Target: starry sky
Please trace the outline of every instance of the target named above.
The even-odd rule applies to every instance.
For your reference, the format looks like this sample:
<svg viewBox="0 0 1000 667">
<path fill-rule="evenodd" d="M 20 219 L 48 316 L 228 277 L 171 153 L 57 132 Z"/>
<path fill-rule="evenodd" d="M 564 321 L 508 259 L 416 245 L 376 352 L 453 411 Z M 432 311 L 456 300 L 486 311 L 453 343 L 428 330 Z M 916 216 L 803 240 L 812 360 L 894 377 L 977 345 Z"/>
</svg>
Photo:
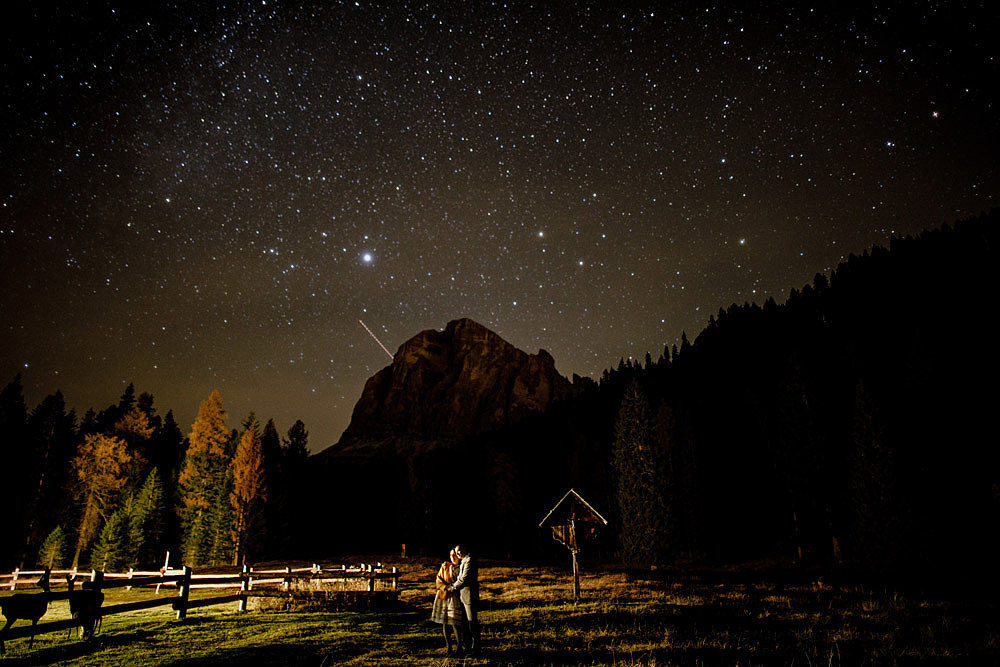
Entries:
<svg viewBox="0 0 1000 667">
<path fill-rule="evenodd" d="M 992 2 L 879 2 L 857 11 L 842 3 L 370 3 L 366 2 L 74 3 L 41 1 L 5 9 L 0 139 L 0 383 L 21 372 L 29 407 L 58 388 L 78 413 L 115 403 L 129 381 L 154 396 L 161 415 L 171 408 L 187 433 L 201 401 L 218 388 L 234 428 L 251 409 L 286 432 L 296 418 L 304 420 L 315 452 L 338 440 L 366 379 L 390 362 L 359 319 L 392 351 L 415 333 L 471 317 L 528 352 L 547 349 L 561 373 L 596 377 L 623 357 L 657 356 L 685 331 L 693 339 L 720 307 L 786 295 L 870 245 L 975 215 L 998 205 L 997 12 Z"/>
</svg>

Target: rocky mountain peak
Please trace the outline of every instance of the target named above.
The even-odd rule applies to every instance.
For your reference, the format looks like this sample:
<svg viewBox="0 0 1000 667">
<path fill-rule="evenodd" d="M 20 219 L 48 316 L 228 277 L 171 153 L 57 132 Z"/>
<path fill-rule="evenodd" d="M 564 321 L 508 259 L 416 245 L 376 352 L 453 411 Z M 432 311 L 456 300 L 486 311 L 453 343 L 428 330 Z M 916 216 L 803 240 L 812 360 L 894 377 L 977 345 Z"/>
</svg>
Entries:
<svg viewBox="0 0 1000 667">
<path fill-rule="evenodd" d="M 334 450 L 348 448 L 362 443 L 402 438 L 414 441 L 459 441 L 471 435 L 495 430 L 533 413 L 544 411 L 551 404 L 573 394 L 573 385 L 556 371 L 553 358 L 544 349 L 533 355 L 518 349 L 484 326 L 470 319 L 450 321 L 443 331 L 429 330 L 419 333 L 400 346 L 391 363 L 368 380 L 354 410 L 351 423 Z"/>
</svg>

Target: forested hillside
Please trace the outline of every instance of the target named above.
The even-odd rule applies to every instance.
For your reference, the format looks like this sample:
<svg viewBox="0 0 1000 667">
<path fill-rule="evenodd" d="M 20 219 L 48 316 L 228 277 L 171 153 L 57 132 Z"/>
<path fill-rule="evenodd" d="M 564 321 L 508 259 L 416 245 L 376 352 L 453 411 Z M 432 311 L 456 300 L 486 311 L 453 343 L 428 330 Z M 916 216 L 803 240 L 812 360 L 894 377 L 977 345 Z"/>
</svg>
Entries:
<svg viewBox="0 0 1000 667">
<path fill-rule="evenodd" d="M 80 421 L 57 390 L 29 411 L 18 375 L 0 393 L 0 454 L 4 463 L 0 499 L 4 517 L 0 534 L 0 568 L 79 565 L 115 571 L 133 567 L 161 567 L 169 550 L 172 564 L 226 564 L 287 553 L 300 545 L 300 508 L 304 501 L 305 462 L 308 455 L 308 433 L 300 420 L 281 438 L 272 419 L 262 426 L 251 412 L 238 429 L 227 429 L 221 398 L 216 391 L 204 402 L 187 438 L 169 411 L 161 418 L 149 393 L 138 394 L 130 384 L 117 402 L 98 412 L 91 408 Z"/>
<path fill-rule="evenodd" d="M 980 571 L 996 557 L 993 532 L 998 520 L 998 472 L 996 448 L 989 437 L 998 330 L 987 314 L 995 300 L 993 271 L 1000 216 L 995 213 L 849 256 L 830 276 L 817 275 L 813 284 L 792 291 L 786 303 L 736 304 L 717 313 L 697 338 L 654 358 L 624 361 L 595 383 L 575 378 L 576 396 L 510 428 L 479 435 L 450 450 L 422 451 L 418 442 L 408 455 L 379 460 L 333 459 L 315 470 L 333 483 L 335 502 L 354 502 L 373 511 L 352 523 L 349 533 L 374 546 L 396 549 L 401 541 L 432 549 L 462 536 L 473 537 L 495 554 L 558 553 L 536 523 L 567 488 L 574 487 L 612 521 L 593 551 L 638 564 L 684 560 L 728 562 L 762 558 L 845 567 L 876 574 L 914 572 L 945 575 Z"/>
<path fill-rule="evenodd" d="M 272 420 L 262 426 L 252 413 L 230 430 L 218 393 L 208 397 L 189 431 L 155 410 L 152 396 L 129 387 L 117 403 L 77 418 L 57 391 L 29 410 L 18 376 L 0 392 L 0 454 L 4 463 L 0 499 L 4 512 L 0 568 L 80 562 L 96 567 L 159 566 L 169 549 L 174 565 L 243 562 L 275 557 L 309 557 L 370 550 L 440 553 L 461 539 L 494 556 L 539 556 L 560 554 L 538 522 L 568 488 L 573 487 L 611 521 L 589 553 L 638 565 L 690 562 L 727 563 L 759 559 L 849 569 L 870 574 L 944 578 L 988 572 L 998 556 L 994 535 L 1000 514 L 1000 465 L 992 432 L 997 326 L 992 318 L 1000 213 L 996 212 L 851 256 L 829 276 L 820 275 L 782 303 L 735 304 L 718 312 L 694 341 L 641 360 L 623 360 L 597 382 L 576 377 L 557 400 L 517 420 L 490 424 L 480 411 L 466 438 L 428 443 L 411 425 L 439 422 L 405 410 L 436 410 L 426 392 L 416 392 L 420 407 L 392 403 L 407 431 L 394 436 L 380 419 L 379 448 L 365 449 L 365 428 L 352 429 L 353 447 L 308 458 L 306 426 L 297 421 L 282 439 Z M 489 377 L 489 349 L 474 349 L 477 377 Z M 484 341 L 496 335 L 470 322 L 463 325 Z"/>
</svg>

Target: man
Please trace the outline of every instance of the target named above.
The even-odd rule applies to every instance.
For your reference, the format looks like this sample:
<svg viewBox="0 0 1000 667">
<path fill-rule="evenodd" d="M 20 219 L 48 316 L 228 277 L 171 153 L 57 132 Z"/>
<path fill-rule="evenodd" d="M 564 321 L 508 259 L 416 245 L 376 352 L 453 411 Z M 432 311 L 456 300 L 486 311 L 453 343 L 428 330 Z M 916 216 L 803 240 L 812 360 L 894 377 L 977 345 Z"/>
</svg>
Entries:
<svg viewBox="0 0 1000 667">
<path fill-rule="evenodd" d="M 479 593 L 478 578 L 478 568 L 466 546 L 460 544 L 455 547 L 456 553 L 460 559 L 458 574 L 455 580 L 450 586 L 451 591 L 458 591 L 466 618 L 467 646 L 470 652 L 475 652 L 479 650 L 480 640 L 480 629 L 478 619 Z"/>
</svg>

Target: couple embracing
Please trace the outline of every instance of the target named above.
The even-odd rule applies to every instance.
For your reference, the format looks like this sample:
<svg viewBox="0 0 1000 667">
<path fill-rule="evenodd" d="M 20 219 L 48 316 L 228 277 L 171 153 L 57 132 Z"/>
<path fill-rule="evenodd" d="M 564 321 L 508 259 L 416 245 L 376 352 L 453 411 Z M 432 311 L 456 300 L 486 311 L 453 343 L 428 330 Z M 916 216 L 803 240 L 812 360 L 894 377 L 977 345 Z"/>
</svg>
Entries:
<svg viewBox="0 0 1000 667">
<path fill-rule="evenodd" d="M 448 654 L 464 650 L 468 653 L 474 653 L 479 649 L 480 639 L 478 616 L 479 597 L 478 568 L 468 548 L 460 544 L 451 550 L 449 559 L 440 565 L 435 584 L 436 589 L 431 616 L 431 621 L 442 624 Z M 452 632 L 455 636 L 455 645 L 452 644 Z"/>
</svg>

